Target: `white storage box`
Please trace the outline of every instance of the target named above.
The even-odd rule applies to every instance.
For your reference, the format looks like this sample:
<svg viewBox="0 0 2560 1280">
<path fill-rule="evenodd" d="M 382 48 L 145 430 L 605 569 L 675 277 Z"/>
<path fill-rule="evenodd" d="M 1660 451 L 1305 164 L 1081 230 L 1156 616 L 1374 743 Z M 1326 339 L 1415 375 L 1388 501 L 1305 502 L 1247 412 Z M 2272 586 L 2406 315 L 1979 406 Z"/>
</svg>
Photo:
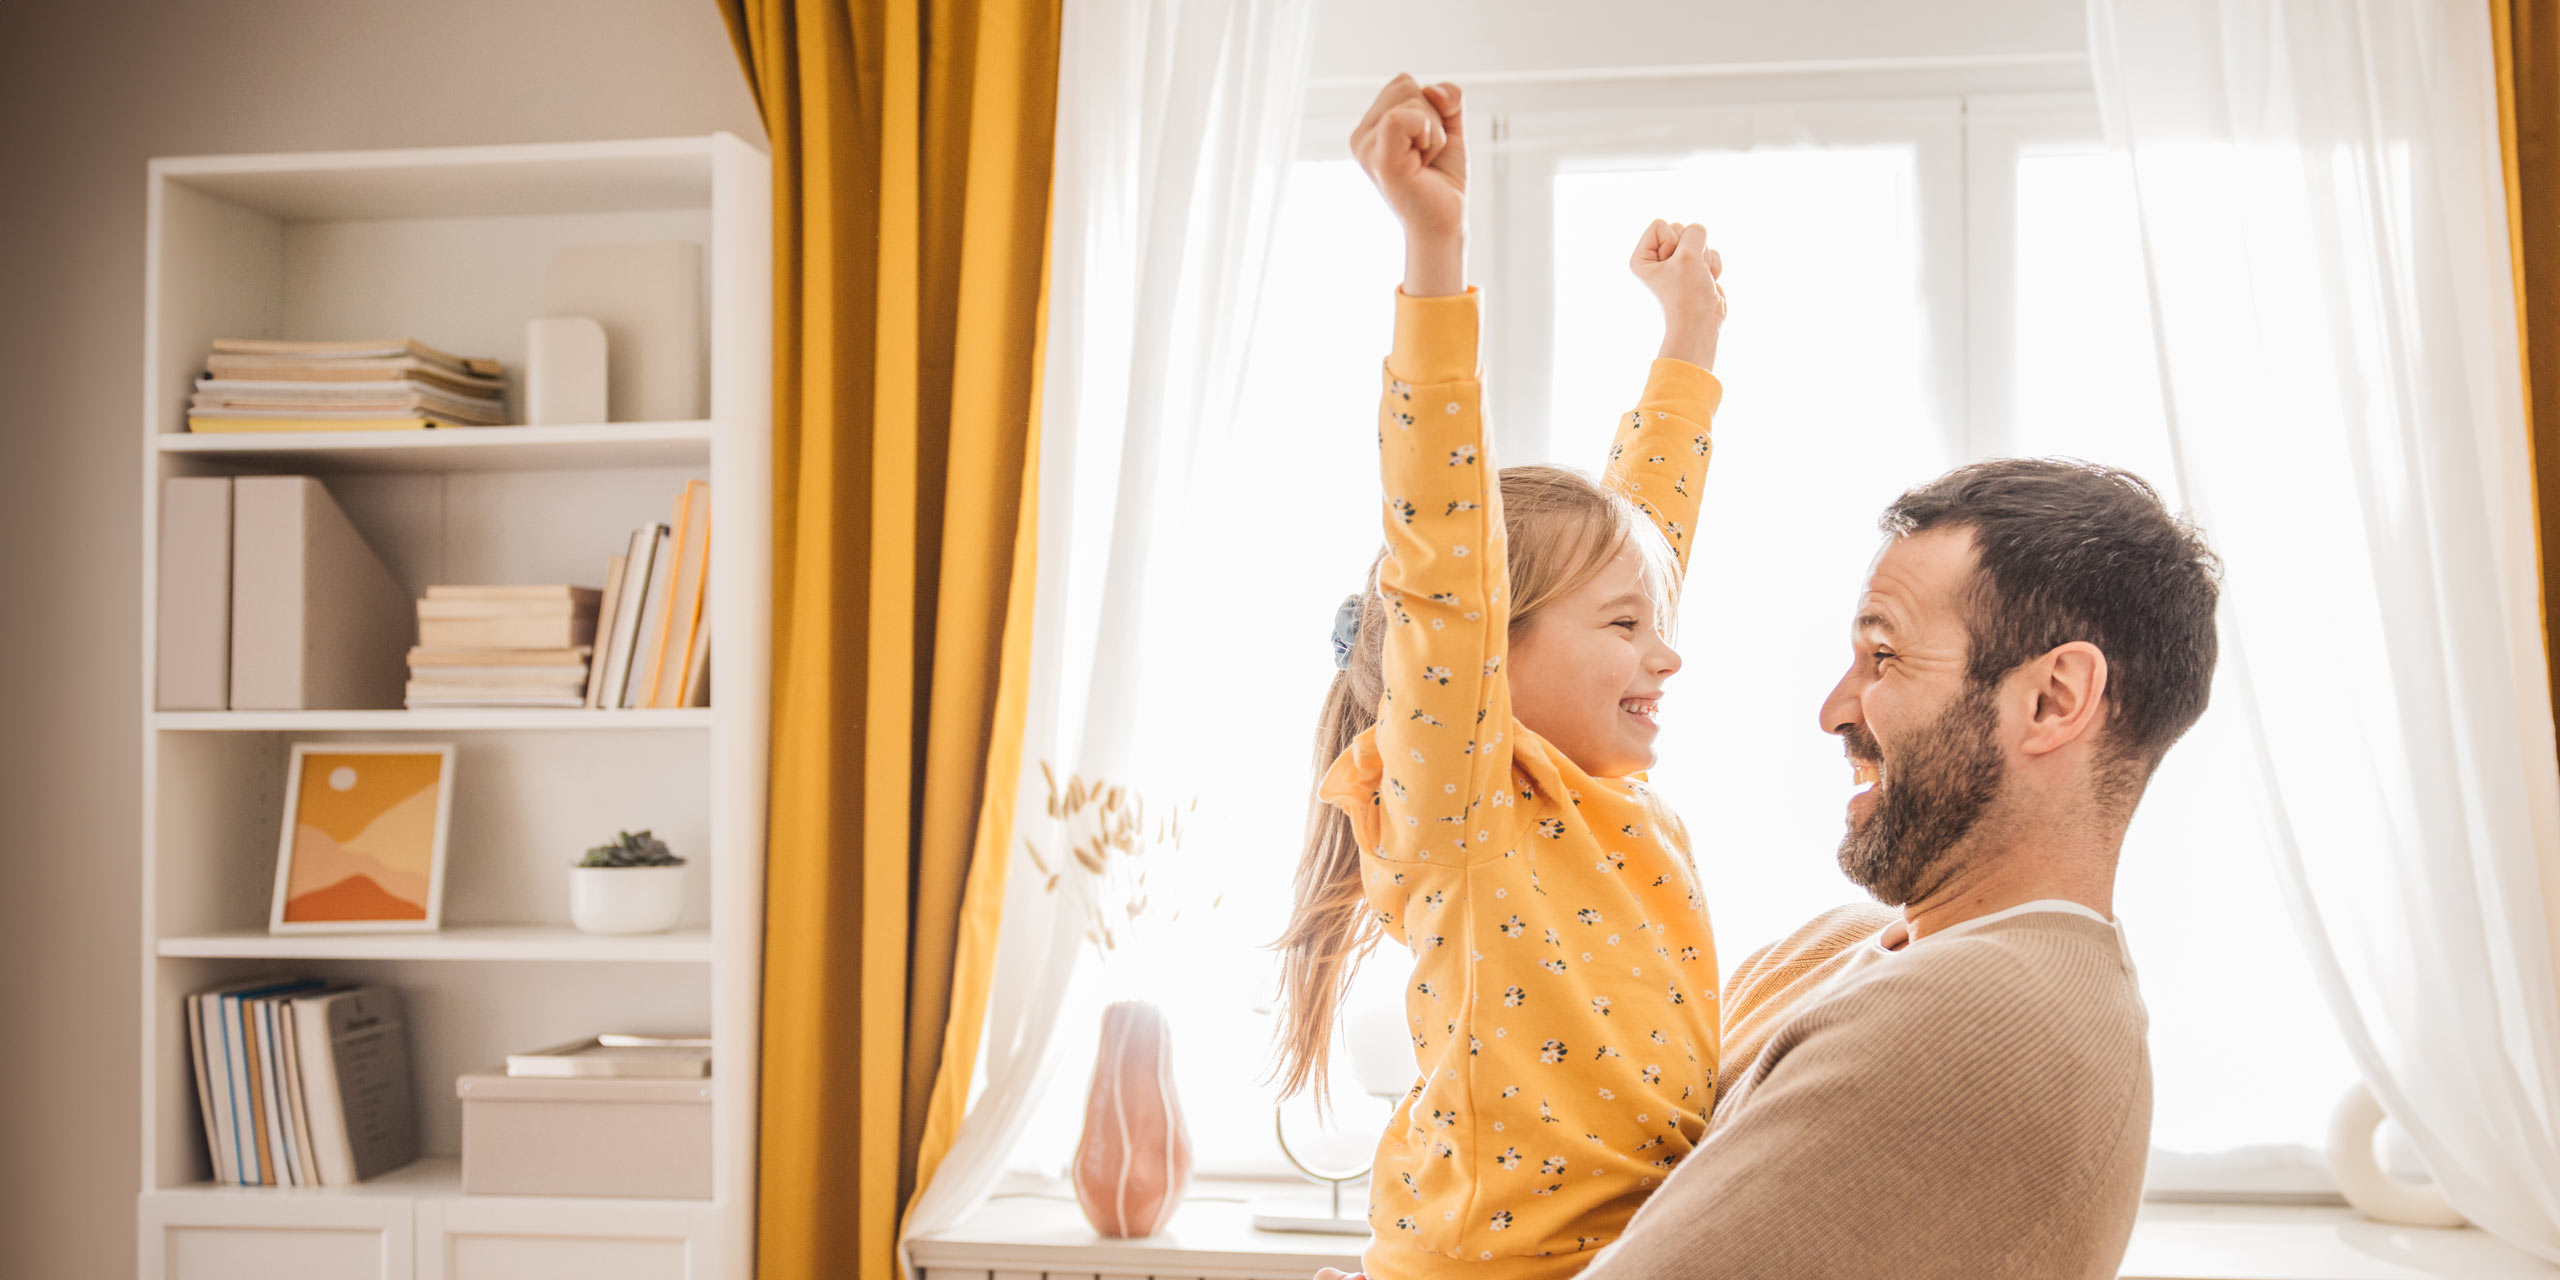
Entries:
<svg viewBox="0 0 2560 1280">
<path fill-rule="evenodd" d="M 518 1078 L 494 1070 L 460 1076 L 456 1085 L 463 1115 L 461 1189 L 468 1194 L 683 1198 L 710 1198 L 713 1190 L 712 1079 Z"/>
</svg>

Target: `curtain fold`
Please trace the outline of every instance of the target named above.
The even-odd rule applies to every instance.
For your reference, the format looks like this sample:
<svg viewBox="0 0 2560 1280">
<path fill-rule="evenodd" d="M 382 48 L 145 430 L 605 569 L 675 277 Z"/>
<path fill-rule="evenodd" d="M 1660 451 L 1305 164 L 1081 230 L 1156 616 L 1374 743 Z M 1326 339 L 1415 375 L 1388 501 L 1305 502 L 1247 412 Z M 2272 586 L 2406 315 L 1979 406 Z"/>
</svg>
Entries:
<svg viewBox="0 0 2560 1280">
<path fill-rule="evenodd" d="M 1029 611 L 1028 680 L 1011 842 L 980 845 L 984 857 L 1019 861 L 986 887 L 1004 900 L 988 971 L 982 1078 L 934 1178 L 920 1190 L 904 1231 L 911 1236 L 951 1225 L 986 1198 L 1062 1054 L 1062 1019 L 1090 1021 L 1093 983 L 1082 960 L 1095 885 L 1075 872 L 1066 846 L 1090 838 L 1092 815 L 1064 812 L 1050 800 L 1075 777 L 1148 797 L 1178 796 L 1198 691 L 1167 677 L 1174 648 L 1194 648 L 1201 585 L 1178 570 L 1186 505 L 1194 498 L 1193 450 L 1228 428 L 1240 390 L 1246 344 L 1301 107 L 1310 7 L 1308 0 L 1074 0 L 1066 6 L 1059 74 L 1050 296 L 1041 385 L 1037 578 Z"/>
<path fill-rule="evenodd" d="M 1059 24 L 1057 0 L 720 0 L 772 146 L 775 184 L 775 639 L 760 1126 L 759 1276 L 892 1275 L 900 1207 L 919 1175 L 936 1090 L 964 1092 L 986 987 L 953 982 L 992 927 L 1000 889 L 963 906 L 976 849 L 1009 843 L 1010 790 L 994 804 L 988 787 L 1019 759 L 1020 714 L 1006 718 L 1003 688 L 1024 679 L 1018 610 L 1036 566 L 1022 531 L 1034 508 L 1033 452 Z"/>
<path fill-rule="evenodd" d="M 2367 1083 L 2419 1151 L 2451 1205 L 2479 1226 L 2536 1255 L 2560 1262 L 2560 990 L 2546 905 L 2560 833 L 2560 772 L 2540 605 L 2531 453 L 2525 423 L 2489 9 L 2434 0 L 2090 0 L 2092 60 L 2110 139 L 2130 155 L 2179 486 L 2226 562 L 2225 657 L 2268 800 L 2264 838 L 2308 959 Z"/>
</svg>

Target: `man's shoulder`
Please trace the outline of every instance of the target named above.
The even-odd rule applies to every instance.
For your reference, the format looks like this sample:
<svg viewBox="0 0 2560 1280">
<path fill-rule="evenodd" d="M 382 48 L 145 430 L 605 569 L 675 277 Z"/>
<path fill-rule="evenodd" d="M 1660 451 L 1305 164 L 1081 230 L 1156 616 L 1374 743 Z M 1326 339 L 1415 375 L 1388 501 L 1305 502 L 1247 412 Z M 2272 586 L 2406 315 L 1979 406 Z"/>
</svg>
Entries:
<svg viewBox="0 0 2560 1280">
<path fill-rule="evenodd" d="M 1803 1003 L 1815 998 L 1855 962 L 1855 952 L 1900 916 L 1894 911 L 1869 902 L 1843 905 L 1822 913 L 1789 935 L 1754 952 L 1731 973 L 1721 992 L 1720 1096 L 1753 1061 L 1771 1037 Z"/>
<path fill-rule="evenodd" d="M 1910 945 L 1890 963 L 1866 967 L 1798 1011 L 1809 1015 L 1817 1003 L 1829 1019 L 1857 1024 L 1861 1034 L 1877 1034 L 1901 1046 L 1942 1046 L 1951 1052 L 1967 1052 L 2016 1034 L 2063 1050 L 2079 1044 L 2111 1054 L 2144 1037 L 2148 1023 L 2129 960 L 2113 925 L 2068 912 L 2039 912 Z"/>
<path fill-rule="evenodd" d="M 1923 941 L 1863 964 L 1842 964 L 1795 996 L 1758 1041 L 1751 1062 L 1732 1077 L 1715 1113 L 1720 1125 L 1760 1107 L 1767 1091 L 1789 1081 L 1795 1093 L 1844 1089 L 1859 1096 L 1925 1110 L 1944 1123 L 1971 1126 L 2028 1149 L 2053 1141 L 2077 1142 L 2085 1124 L 2105 1126 L 2148 1111 L 2147 1016 L 2113 927 L 2093 920 L 2061 918 L 1987 928 Z"/>
<path fill-rule="evenodd" d="M 1735 969 L 1727 985 L 1728 1014 L 1734 1006 L 1734 999 L 1774 982 L 1783 985 L 1790 976 L 1823 966 L 1848 948 L 1866 941 L 1900 917 L 1897 911 L 1871 902 L 1843 904 L 1823 912 L 1792 933 L 1755 951 Z"/>
</svg>

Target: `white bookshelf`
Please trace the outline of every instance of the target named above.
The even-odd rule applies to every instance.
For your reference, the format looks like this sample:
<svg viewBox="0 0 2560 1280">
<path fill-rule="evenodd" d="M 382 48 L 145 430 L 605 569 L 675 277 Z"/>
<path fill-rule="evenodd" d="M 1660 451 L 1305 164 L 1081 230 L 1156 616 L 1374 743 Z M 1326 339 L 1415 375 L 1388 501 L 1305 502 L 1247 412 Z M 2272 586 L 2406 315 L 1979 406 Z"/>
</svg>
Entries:
<svg viewBox="0 0 2560 1280">
<path fill-rule="evenodd" d="M 139 1254 L 144 1277 L 567 1275 L 746 1277 L 752 1274 L 770 612 L 771 169 L 763 151 L 733 135 L 639 141 L 160 159 L 150 163 L 143 394 L 142 1036 Z M 666 519 L 685 480 L 708 479 L 713 489 L 711 709 L 639 711 L 477 710 L 156 711 L 159 487 L 170 476 L 316 475 L 412 595 L 437 582 L 595 584 L 636 525 Z M 193 378 L 215 337 L 415 337 L 451 351 L 498 357 L 518 380 L 548 258 L 569 245 L 671 238 L 704 245 L 707 416 L 698 420 L 376 433 L 190 435 L 183 420 Z M 269 971 L 395 984 L 405 999 L 425 1159 L 353 1189 L 245 1188 L 213 1184 L 193 1082 L 183 1000 L 221 981 Z M 498 1065 L 506 1054 L 618 1028 L 713 1035 L 714 1192 L 705 1200 L 472 1196 L 460 1191 L 458 1074 Z M 389 740 L 456 744 L 443 927 L 434 933 L 272 936 L 265 927 L 293 743 Z M 636 937 L 586 936 L 569 924 L 569 869 L 584 847 L 647 826 L 688 858 L 689 915 L 674 932 Z"/>
</svg>

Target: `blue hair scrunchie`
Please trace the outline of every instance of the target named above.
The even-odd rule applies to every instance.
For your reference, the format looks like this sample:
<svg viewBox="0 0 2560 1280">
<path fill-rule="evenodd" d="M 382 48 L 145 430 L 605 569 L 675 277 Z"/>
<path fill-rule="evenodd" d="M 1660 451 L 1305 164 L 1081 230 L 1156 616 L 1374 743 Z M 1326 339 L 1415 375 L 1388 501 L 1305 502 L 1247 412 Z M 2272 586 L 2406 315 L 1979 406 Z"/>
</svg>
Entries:
<svg viewBox="0 0 2560 1280">
<path fill-rule="evenodd" d="M 1347 670 L 1358 635 L 1358 628 L 1363 600 L 1362 593 L 1355 593 L 1346 597 L 1336 612 L 1331 635 L 1336 670 Z"/>
</svg>

